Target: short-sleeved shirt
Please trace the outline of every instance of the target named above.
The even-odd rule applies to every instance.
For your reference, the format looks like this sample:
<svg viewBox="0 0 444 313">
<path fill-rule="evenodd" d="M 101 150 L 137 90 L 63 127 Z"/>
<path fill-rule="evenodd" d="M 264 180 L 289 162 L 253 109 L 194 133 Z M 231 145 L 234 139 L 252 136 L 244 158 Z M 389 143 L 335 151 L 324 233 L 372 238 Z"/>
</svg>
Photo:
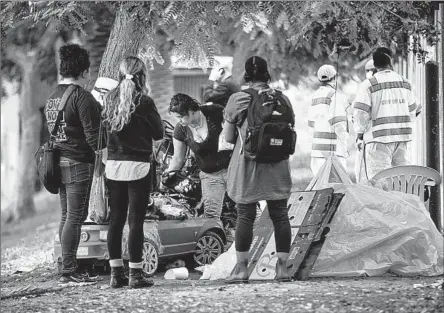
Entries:
<svg viewBox="0 0 444 313">
<path fill-rule="evenodd" d="M 192 132 L 190 128 L 179 123 L 175 126 L 173 137 L 177 140 L 185 143 L 195 155 L 197 163 L 201 171 L 208 173 L 213 173 L 227 168 L 231 158 L 232 151 L 228 150 L 218 151 L 219 146 L 219 138 L 222 132 L 223 114 L 223 107 L 219 105 L 207 105 L 199 107 L 206 119 L 208 127 L 208 134 L 206 138 L 203 142 L 197 142 L 194 140 Z"/>
<path fill-rule="evenodd" d="M 224 118 L 228 123 L 236 124 L 239 128 L 239 133 L 233 154 L 228 168 L 227 185 L 227 192 L 230 198 L 237 203 L 248 204 L 263 200 L 280 200 L 288 198 L 290 196 L 292 184 L 290 170 L 289 161 L 285 160 L 274 163 L 259 163 L 245 158 L 241 150 L 241 141 L 240 136 L 245 136 L 246 128 L 248 127 L 248 123 L 245 118 L 245 111 L 248 107 L 251 100 L 251 96 L 244 92 L 239 92 L 231 95 L 224 112 Z M 254 83 L 250 87 L 259 90 L 270 88 L 266 83 Z"/>
</svg>

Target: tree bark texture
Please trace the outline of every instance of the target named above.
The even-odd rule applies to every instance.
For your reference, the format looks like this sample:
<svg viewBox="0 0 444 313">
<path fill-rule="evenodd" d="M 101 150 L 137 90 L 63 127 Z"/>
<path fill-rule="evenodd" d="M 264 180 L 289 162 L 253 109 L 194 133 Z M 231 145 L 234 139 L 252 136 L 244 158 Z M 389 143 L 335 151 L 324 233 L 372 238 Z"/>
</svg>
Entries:
<svg viewBox="0 0 444 313">
<path fill-rule="evenodd" d="M 245 36 L 244 40 L 235 46 L 233 54 L 233 66 L 232 75 L 235 80 L 240 84 L 244 84 L 243 76 L 245 69 L 245 62 L 249 57 L 253 56 L 253 52 L 250 49 L 251 45 L 251 41 Z"/>
<path fill-rule="evenodd" d="M 110 36 L 112 25 L 95 24 L 92 28 L 92 34 L 86 37 L 86 46 L 90 54 L 91 67 L 90 68 L 91 81 L 89 85 L 90 89 L 93 87 L 98 76 L 101 64 L 102 58 L 107 47 L 107 44 L 110 38 Z"/>
<path fill-rule="evenodd" d="M 154 69 L 148 70 L 149 74 L 149 81 L 151 89 L 151 95 L 158 109 L 159 113 L 162 118 L 174 123 L 177 121 L 172 115 L 168 113 L 169 104 L 175 92 L 174 87 L 174 80 L 171 69 L 171 57 L 170 52 L 168 47 L 162 44 L 159 48 L 161 55 L 164 60 L 164 64 L 158 64 L 157 62 L 153 62 Z"/>
<path fill-rule="evenodd" d="M 114 23 L 100 66 L 98 77 L 103 77 L 110 78 L 115 80 L 119 80 L 119 66 L 124 57 L 131 55 L 137 56 L 145 47 L 147 34 L 148 30 L 144 28 L 126 12 L 121 9 L 117 14 Z M 171 49 L 165 37 L 158 35 L 156 41 L 157 48 L 165 62 L 162 65 L 154 61 L 154 69 L 148 69 L 150 88 L 151 86 L 151 95 L 157 107 L 162 118 L 172 121 L 175 119 L 167 113 L 170 100 L 174 94 L 174 82 L 171 70 L 171 57 L 170 53 Z"/>
<path fill-rule="evenodd" d="M 142 27 L 139 22 L 135 20 L 124 10 L 119 10 L 116 15 L 113 27 L 100 65 L 98 77 L 104 77 L 119 80 L 119 66 L 122 60 L 127 56 L 137 56 L 140 51 L 143 47 L 148 30 Z"/>
</svg>

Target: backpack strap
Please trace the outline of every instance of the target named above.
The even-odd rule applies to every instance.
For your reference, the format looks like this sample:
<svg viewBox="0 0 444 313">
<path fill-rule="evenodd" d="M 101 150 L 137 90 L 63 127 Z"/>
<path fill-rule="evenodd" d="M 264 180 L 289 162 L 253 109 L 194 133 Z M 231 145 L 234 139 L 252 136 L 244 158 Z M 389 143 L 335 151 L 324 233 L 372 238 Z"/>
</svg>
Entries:
<svg viewBox="0 0 444 313">
<path fill-rule="evenodd" d="M 54 140 L 58 132 L 58 128 L 62 118 L 64 109 L 66 105 L 67 101 L 77 87 L 76 85 L 70 85 L 65 91 L 62 97 L 58 107 L 58 114 L 55 122 L 54 127 L 50 135 L 51 135 L 51 140 Z"/>
</svg>

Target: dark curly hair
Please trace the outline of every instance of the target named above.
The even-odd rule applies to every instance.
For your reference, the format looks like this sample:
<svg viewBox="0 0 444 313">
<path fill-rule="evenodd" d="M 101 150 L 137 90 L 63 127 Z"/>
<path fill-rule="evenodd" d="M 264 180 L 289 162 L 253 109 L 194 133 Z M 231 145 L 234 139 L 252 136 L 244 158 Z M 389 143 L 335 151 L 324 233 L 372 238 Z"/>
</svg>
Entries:
<svg viewBox="0 0 444 313">
<path fill-rule="evenodd" d="M 182 116 L 188 115 L 187 114 L 191 111 L 195 112 L 199 110 L 200 110 L 200 106 L 199 102 L 195 99 L 186 94 L 178 93 L 172 97 L 169 108 L 169 112 L 177 113 Z"/>
<path fill-rule="evenodd" d="M 90 68 L 90 56 L 88 51 L 77 44 L 68 44 L 61 47 L 59 51 L 60 61 L 60 67 L 59 71 L 61 76 L 65 78 L 72 78 L 77 79 L 86 71 Z"/>
<path fill-rule="evenodd" d="M 392 63 L 392 54 L 391 50 L 385 47 L 380 47 L 376 49 L 377 50 L 373 53 L 373 57 L 374 65 L 377 68 L 384 68 L 390 66 Z"/>
</svg>

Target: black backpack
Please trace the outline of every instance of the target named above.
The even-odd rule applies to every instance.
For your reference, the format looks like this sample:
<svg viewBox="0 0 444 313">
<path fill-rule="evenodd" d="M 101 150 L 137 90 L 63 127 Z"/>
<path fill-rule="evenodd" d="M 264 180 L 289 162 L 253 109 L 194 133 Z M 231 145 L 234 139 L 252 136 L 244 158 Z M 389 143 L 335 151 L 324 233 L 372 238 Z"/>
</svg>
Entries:
<svg viewBox="0 0 444 313">
<path fill-rule="evenodd" d="M 290 155 L 294 154 L 297 135 L 293 129 L 294 123 L 294 118 L 292 108 L 289 102 L 280 91 L 271 89 L 261 90 L 259 91 L 251 88 L 242 91 L 251 95 L 252 99 L 246 113 L 248 125 L 245 136 L 242 138 L 243 142 L 243 152 L 245 157 L 250 160 L 253 160 L 259 163 L 273 163 L 288 159 Z"/>
</svg>

